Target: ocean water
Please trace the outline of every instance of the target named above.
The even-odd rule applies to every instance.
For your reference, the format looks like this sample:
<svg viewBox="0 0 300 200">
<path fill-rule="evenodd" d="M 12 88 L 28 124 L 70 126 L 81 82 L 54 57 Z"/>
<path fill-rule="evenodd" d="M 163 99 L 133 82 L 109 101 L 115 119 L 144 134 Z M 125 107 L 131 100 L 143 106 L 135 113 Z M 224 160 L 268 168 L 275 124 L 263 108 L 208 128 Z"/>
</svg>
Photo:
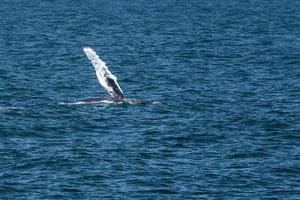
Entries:
<svg viewBox="0 0 300 200">
<path fill-rule="evenodd" d="M 83 0 L 1 0 L 0 7 L 0 199 L 300 199 L 300 2 L 289 0 L 247 0 L 243 1 L 199 0 L 182 1 L 172 0 L 161 1 Z M 93 48 L 106 63 L 115 75 L 127 98 L 140 99 L 149 103 L 137 105 L 119 104 L 66 105 L 61 103 L 75 102 L 85 98 L 108 96 L 99 84 L 92 66 L 82 49 L 87 46 Z"/>
</svg>

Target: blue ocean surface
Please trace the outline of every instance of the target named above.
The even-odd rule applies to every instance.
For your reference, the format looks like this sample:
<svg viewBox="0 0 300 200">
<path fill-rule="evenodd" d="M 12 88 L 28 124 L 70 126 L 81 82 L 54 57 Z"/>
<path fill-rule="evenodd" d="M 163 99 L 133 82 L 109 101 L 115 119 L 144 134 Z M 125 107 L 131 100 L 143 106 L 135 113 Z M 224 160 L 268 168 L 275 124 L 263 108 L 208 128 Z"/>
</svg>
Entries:
<svg viewBox="0 0 300 200">
<path fill-rule="evenodd" d="M 228 1 L 214 0 L 166 1 L 120 0 L 0 0 L 0 199 L 249 199 L 300 199 L 300 1 L 290 0 L 234 0 Z M 148 103 L 136 105 L 124 104 L 106 104 L 70 105 L 66 103 L 94 97 L 108 97 L 107 93 L 99 84 L 92 66 L 82 49 L 87 46 L 93 48 L 117 78 L 126 98 L 138 99 Z"/>
</svg>

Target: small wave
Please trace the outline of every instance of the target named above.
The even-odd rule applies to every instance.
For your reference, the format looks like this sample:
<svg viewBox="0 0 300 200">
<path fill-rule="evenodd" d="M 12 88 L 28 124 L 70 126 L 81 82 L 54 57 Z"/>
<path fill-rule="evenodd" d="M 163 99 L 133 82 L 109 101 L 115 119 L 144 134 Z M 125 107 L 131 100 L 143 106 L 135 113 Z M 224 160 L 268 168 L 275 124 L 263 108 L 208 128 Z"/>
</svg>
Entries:
<svg viewBox="0 0 300 200">
<path fill-rule="evenodd" d="M 158 101 L 155 101 L 151 103 L 154 105 L 160 105 L 162 103 Z"/>
<path fill-rule="evenodd" d="M 0 106 L 0 111 L 11 110 L 21 110 L 26 109 L 24 107 L 20 107 L 10 106 Z"/>
</svg>

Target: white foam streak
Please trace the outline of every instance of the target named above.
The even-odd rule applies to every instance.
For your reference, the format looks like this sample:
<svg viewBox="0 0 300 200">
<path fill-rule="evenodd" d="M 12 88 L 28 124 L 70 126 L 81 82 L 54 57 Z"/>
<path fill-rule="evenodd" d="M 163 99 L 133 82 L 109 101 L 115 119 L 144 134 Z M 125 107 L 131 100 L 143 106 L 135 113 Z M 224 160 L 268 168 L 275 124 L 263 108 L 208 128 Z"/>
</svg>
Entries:
<svg viewBox="0 0 300 200">
<path fill-rule="evenodd" d="M 23 110 L 26 108 L 22 107 L 18 107 L 10 106 L 6 107 L 0 106 L 0 111 L 14 110 Z"/>
<path fill-rule="evenodd" d="M 87 101 L 89 102 L 83 101 L 72 102 L 66 103 L 64 102 L 60 102 L 59 105 L 82 105 L 97 104 L 118 104 L 122 102 L 115 102 L 112 100 L 96 100 L 94 101 Z"/>
</svg>

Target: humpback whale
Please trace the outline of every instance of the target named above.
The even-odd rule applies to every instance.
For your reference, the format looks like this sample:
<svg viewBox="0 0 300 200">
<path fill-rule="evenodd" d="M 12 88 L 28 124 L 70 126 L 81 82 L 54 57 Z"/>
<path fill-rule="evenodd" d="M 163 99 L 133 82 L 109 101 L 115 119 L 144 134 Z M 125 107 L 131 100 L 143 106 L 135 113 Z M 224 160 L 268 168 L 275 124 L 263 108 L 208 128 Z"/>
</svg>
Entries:
<svg viewBox="0 0 300 200">
<path fill-rule="evenodd" d="M 138 104 L 143 103 L 139 100 L 135 99 L 125 99 L 124 94 L 122 90 L 117 81 L 117 77 L 112 74 L 108 69 L 105 62 L 101 60 L 94 50 L 92 48 L 86 47 L 83 50 L 87 57 L 91 62 L 95 70 L 97 78 L 101 86 L 107 91 L 110 96 L 111 97 L 101 98 L 97 98 L 99 97 L 94 98 L 84 99 L 78 102 L 72 103 L 73 104 L 83 104 L 104 103 L 118 103 L 116 104 L 123 103 L 134 104 Z"/>
</svg>

